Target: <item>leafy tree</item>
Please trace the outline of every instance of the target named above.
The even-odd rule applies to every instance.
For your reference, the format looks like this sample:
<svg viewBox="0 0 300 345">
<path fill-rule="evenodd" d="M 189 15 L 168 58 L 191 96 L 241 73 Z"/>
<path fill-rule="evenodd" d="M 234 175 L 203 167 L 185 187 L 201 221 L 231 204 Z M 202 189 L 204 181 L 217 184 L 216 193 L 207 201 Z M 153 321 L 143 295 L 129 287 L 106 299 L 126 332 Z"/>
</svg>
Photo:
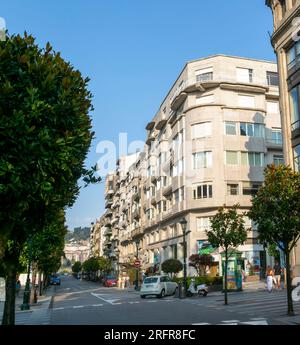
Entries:
<svg viewBox="0 0 300 345">
<path fill-rule="evenodd" d="M 201 254 L 203 255 L 198 254 L 194 254 L 189 257 L 189 266 L 193 267 L 196 269 L 198 276 L 205 276 L 206 274 L 206 267 L 211 267 L 213 261 L 213 257 L 211 255 L 207 254 Z"/>
<path fill-rule="evenodd" d="M 225 256 L 224 289 L 224 302 L 226 306 L 228 303 L 228 285 L 227 278 L 228 262 L 237 247 L 245 242 L 247 238 L 247 230 L 245 229 L 243 215 L 239 215 L 237 212 L 239 205 L 235 205 L 230 209 L 226 210 L 224 207 L 219 209 L 216 215 L 210 219 L 211 223 L 211 230 L 207 230 L 206 233 L 208 237 L 208 241 L 215 247 L 221 247 L 223 251 Z"/>
<path fill-rule="evenodd" d="M 40 49 L 34 42 L 34 38 L 25 33 L 24 38 L 19 35 L 7 37 L 5 41 L 0 41 L 0 218 L 0 255 L 7 285 L 3 320 L 3 324 L 14 324 L 15 281 L 20 257 L 24 244 L 47 225 L 58 211 L 73 204 L 79 192 L 78 180 L 83 176 L 84 183 L 99 182 L 93 175 L 96 168 L 87 171 L 83 166 L 93 135 L 89 113 L 92 109 L 91 94 L 87 89 L 88 78 L 84 79 L 79 72 L 61 58 L 59 53 L 54 52 L 48 42 L 45 49 Z"/>
<path fill-rule="evenodd" d="M 98 258 L 99 266 L 99 270 L 103 272 L 105 274 L 109 274 L 112 269 L 112 261 L 109 259 L 104 257 L 100 257 Z"/>
<path fill-rule="evenodd" d="M 77 273 L 79 273 L 81 270 L 81 266 L 82 266 L 80 261 L 76 261 L 73 265 L 72 268 L 72 272 Z"/>
<path fill-rule="evenodd" d="M 174 259 L 167 259 L 169 260 L 165 260 L 162 264 L 162 268 L 163 272 L 168 273 L 166 274 L 171 274 L 171 276 L 175 275 L 181 271 L 182 271 L 183 267 L 183 265 L 180 260 Z"/>
<path fill-rule="evenodd" d="M 249 213 L 249 217 L 257 224 L 258 238 L 261 244 L 275 246 L 282 250 L 285 256 L 286 267 L 287 287 L 288 315 L 294 315 L 292 295 L 291 273 L 290 268 L 290 257 L 291 252 L 296 245 L 300 238 L 300 174 L 294 171 L 289 167 L 281 165 L 277 167 L 270 165 L 265 170 L 265 182 L 257 194 L 253 199 L 252 203 L 252 207 Z"/>
<path fill-rule="evenodd" d="M 82 267 L 83 271 L 89 273 L 94 273 L 98 271 L 100 267 L 98 258 L 94 257 L 92 257 L 83 262 Z"/>
</svg>

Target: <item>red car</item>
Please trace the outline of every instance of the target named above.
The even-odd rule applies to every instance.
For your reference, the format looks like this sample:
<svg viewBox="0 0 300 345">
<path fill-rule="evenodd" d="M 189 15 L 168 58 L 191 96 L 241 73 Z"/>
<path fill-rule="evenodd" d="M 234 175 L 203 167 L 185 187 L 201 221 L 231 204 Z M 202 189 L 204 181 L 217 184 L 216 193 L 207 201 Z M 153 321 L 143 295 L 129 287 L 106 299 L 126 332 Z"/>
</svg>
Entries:
<svg viewBox="0 0 300 345">
<path fill-rule="evenodd" d="M 108 275 L 108 276 L 105 277 L 103 281 L 103 285 L 106 287 L 110 287 L 117 286 L 117 281 L 116 277 Z"/>
</svg>

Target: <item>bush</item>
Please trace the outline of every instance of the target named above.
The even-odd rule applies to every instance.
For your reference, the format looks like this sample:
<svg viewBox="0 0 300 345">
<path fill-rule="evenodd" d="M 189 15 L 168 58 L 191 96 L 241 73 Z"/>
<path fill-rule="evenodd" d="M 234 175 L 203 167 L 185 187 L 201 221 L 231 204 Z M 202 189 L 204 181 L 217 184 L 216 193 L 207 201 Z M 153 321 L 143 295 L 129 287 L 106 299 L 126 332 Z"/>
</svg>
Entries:
<svg viewBox="0 0 300 345">
<path fill-rule="evenodd" d="M 162 271 L 165 273 L 173 275 L 173 274 L 175 275 L 180 272 L 183 268 L 183 264 L 179 260 L 175 259 L 168 259 L 162 263 Z"/>
</svg>

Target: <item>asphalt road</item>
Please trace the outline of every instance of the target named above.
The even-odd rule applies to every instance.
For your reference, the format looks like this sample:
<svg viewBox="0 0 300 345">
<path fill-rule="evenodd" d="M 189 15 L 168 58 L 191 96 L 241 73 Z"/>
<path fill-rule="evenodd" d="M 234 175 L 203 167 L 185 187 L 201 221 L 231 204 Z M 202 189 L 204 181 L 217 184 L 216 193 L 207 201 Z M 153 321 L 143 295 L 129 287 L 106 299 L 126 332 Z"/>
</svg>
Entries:
<svg viewBox="0 0 300 345">
<path fill-rule="evenodd" d="M 258 308 L 253 301 L 257 298 L 257 293 L 230 294 L 230 306 L 224 306 L 222 296 L 217 296 L 213 294 L 203 297 L 181 300 L 172 296 L 168 296 L 162 299 L 151 297 L 142 300 L 138 293 L 112 288 L 105 288 L 98 283 L 78 280 L 72 277 L 63 277 L 61 285 L 56 287 L 54 302 L 51 311 L 50 323 L 54 325 L 152 325 L 156 324 L 171 325 L 216 324 L 228 325 L 233 324 L 275 324 L 263 311 L 266 310 L 258 298 Z M 277 301 L 279 296 L 285 297 L 283 293 L 279 291 L 272 294 L 263 291 L 260 296 L 264 302 L 268 298 L 273 309 L 278 305 L 273 300 Z M 257 309 L 262 306 L 262 313 Z M 254 306 L 253 310 L 246 305 Z"/>
</svg>

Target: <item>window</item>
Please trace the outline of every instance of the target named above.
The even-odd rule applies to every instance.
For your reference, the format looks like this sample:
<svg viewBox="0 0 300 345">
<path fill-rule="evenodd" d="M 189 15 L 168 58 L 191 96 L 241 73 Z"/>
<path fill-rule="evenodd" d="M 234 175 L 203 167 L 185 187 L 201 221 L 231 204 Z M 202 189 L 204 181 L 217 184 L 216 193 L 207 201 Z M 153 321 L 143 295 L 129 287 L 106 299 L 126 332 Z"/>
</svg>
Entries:
<svg viewBox="0 0 300 345">
<path fill-rule="evenodd" d="M 159 154 L 158 161 L 158 165 L 160 166 L 164 163 L 166 162 L 167 158 L 167 152 L 162 152 Z"/>
<path fill-rule="evenodd" d="M 203 69 L 197 70 L 195 73 L 197 83 L 198 82 L 203 82 L 213 80 L 213 69 L 212 67 L 210 68 Z"/>
<path fill-rule="evenodd" d="M 156 188 L 158 192 L 161 188 L 161 178 L 158 178 L 156 182 Z"/>
<path fill-rule="evenodd" d="M 234 122 L 230 122 L 226 121 L 225 124 L 225 131 L 226 135 L 236 135 L 236 123 Z"/>
<path fill-rule="evenodd" d="M 196 97 L 196 105 L 198 105 L 209 104 L 214 103 L 214 95 L 209 95 L 205 96 L 200 96 Z"/>
<path fill-rule="evenodd" d="M 177 189 L 173 194 L 173 204 L 178 204 L 179 202 L 179 197 L 180 193 L 179 195 L 179 189 Z"/>
<path fill-rule="evenodd" d="M 242 151 L 241 156 L 242 165 L 256 166 L 260 166 L 260 167 L 264 166 L 264 153 L 254 152 L 243 152 Z"/>
<path fill-rule="evenodd" d="M 227 194 L 230 195 L 239 195 L 239 186 L 236 182 L 236 184 L 229 183 L 231 184 L 227 184 Z"/>
<path fill-rule="evenodd" d="M 294 161 L 294 169 L 299 172 L 300 170 L 300 145 L 299 145 L 295 147 L 294 147 L 293 151 Z"/>
<path fill-rule="evenodd" d="M 238 152 L 232 151 L 226 151 L 225 154 L 226 164 L 229 165 L 238 165 Z"/>
<path fill-rule="evenodd" d="M 172 255 L 171 253 L 173 259 L 177 259 L 177 244 L 170 246 L 171 247 L 171 251 Z"/>
<path fill-rule="evenodd" d="M 211 228 L 210 220 L 209 217 L 200 217 L 196 219 L 196 225 L 197 231 L 201 232 L 205 232 L 206 230 L 210 230 Z"/>
<path fill-rule="evenodd" d="M 274 155 L 273 158 L 273 162 L 275 166 L 284 165 L 284 159 L 283 155 Z"/>
<path fill-rule="evenodd" d="M 279 112 L 279 106 L 278 102 L 271 102 L 267 101 L 267 113 L 270 114 L 278 114 Z"/>
<path fill-rule="evenodd" d="M 162 187 L 166 187 L 168 184 L 168 177 L 167 176 L 163 176 L 161 179 L 161 185 Z"/>
<path fill-rule="evenodd" d="M 300 61 L 300 41 L 299 41 L 293 45 L 287 52 L 287 57 L 288 69 L 289 69 L 293 68 L 296 64 L 296 63 Z"/>
<path fill-rule="evenodd" d="M 266 127 L 262 124 L 252 123 L 240 123 L 240 135 L 243 136 L 255 137 L 259 137 L 263 138 L 264 136 L 264 127 Z"/>
<path fill-rule="evenodd" d="M 205 151 L 207 152 L 202 152 L 194 153 L 193 156 L 193 168 L 196 169 L 203 168 L 207 168 L 212 166 L 212 152 L 210 151 Z"/>
<path fill-rule="evenodd" d="M 193 195 L 194 199 L 199 199 L 212 198 L 212 185 L 210 184 L 202 184 L 197 186 L 196 186 L 193 191 Z"/>
<path fill-rule="evenodd" d="M 287 10 L 286 4 L 286 0 L 279 0 L 279 1 L 281 5 L 281 13 L 282 19 L 285 15 Z"/>
<path fill-rule="evenodd" d="M 147 177 L 155 176 L 154 175 L 154 167 L 150 166 L 147 168 Z"/>
<path fill-rule="evenodd" d="M 272 143 L 279 144 L 277 145 L 282 145 L 282 130 L 280 129 L 272 129 L 272 140 L 271 138 Z"/>
<path fill-rule="evenodd" d="M 252 96 L 238 95 L 238 103 L 240 107 L 254 108 L 255 106 L 255 98 Z"/>
<path fill-rule="evenodd" d="M 146 211 L 147 218 L 148 220 L 152 220 L 154 217 L 154 209 L 151 208 Z"/>
<path fill-rule="evenodd" d="M 267 71 L 267 84 L 270 86 L 279 86 L 279 78 L 278 73 L 274 72 L 271 72 Z"/>
<path fill-rule="evenodd" d="M 240 68 L 236 68 L 237 81 L 239 82 L 252 83 L 253 81 L 253 71 L 252 69 Z"/>
<path fill-rule="evenodd" d="M 294 130 L 300 127 L 300 85 L 299 85 L 295 87 L 290 91 L 290 100 L 291 116 L 292 130 Z"/>
<path fill-rule="evenodd" d="M 256 195 L 258 191 L 262 184 L 261 182 L 243 182 L 243 195 Z"/>
<path fill-rule="evenodd" d="M 196 139 L 201 138 L 208 137 L 212 135 L 212 126 L 211 122 L 204 122 L 206 123 L 201 123 L 193 125 L 192 126 L 192 139 Z"/>
</svg>

